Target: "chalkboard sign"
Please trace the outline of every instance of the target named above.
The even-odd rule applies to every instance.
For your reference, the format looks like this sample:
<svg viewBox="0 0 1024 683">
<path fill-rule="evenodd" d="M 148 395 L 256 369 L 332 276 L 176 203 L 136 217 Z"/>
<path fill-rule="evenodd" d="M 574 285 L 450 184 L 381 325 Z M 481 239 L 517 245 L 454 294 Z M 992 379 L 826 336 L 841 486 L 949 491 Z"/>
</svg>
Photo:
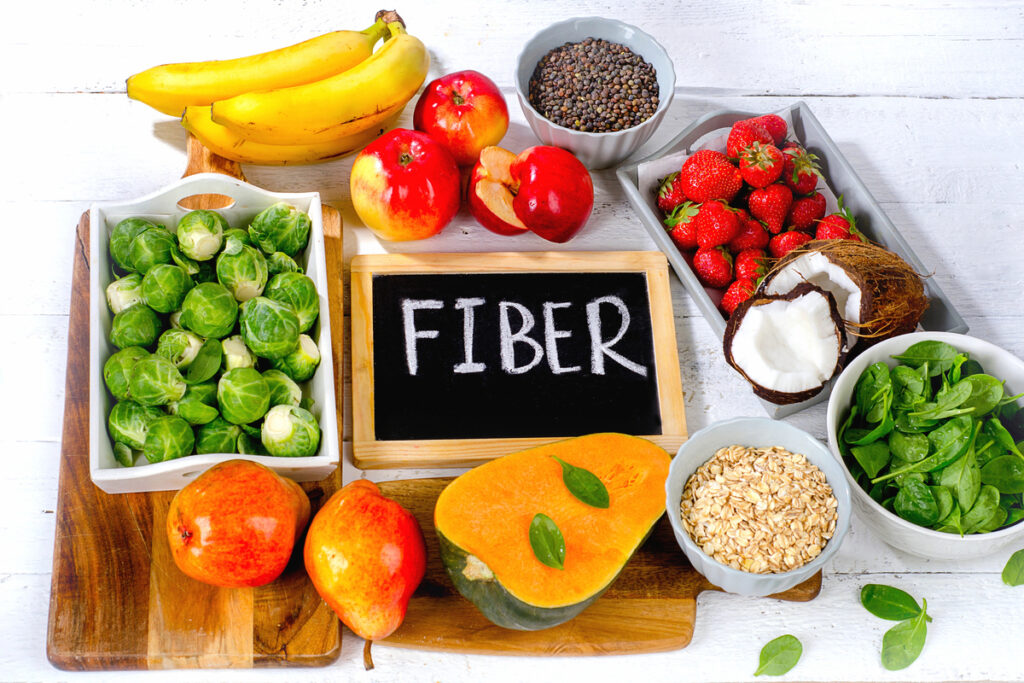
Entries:
<svg viewBox="0 0 1024 683">
<path fill-rule="evenodd" d="M 355 257 L 352 261 L 354 462 L 358 467 L 465 466 L 536 444 L 593 432 L 612 431 L 647 436 L 673 452 L 685 438 L 685 422 L 665 257 L 659 252 L 562 252 L 554 253 L 392 255 Z"/>
</svg>

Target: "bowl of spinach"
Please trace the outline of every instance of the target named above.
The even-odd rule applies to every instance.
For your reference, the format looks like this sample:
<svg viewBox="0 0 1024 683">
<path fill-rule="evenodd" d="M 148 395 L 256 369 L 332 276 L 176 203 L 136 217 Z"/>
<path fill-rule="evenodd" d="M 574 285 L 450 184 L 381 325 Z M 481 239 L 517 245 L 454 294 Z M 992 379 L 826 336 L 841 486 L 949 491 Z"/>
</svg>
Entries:
<svg viewBox="0 0 1024 683">
<path fill-rule="evenodd" d="M 862 353 L 844 369 L 833 389 L 827 411 L 828 440 L 833 455 L 843 463 L 858 516 L 877 534 L 895 548 L 929 559 L 964 559 L 991 554 L 1024 538 L 1024 361 L 987 341 L 954 333 L 920 332 L 887 339 Z"/>
</svg>

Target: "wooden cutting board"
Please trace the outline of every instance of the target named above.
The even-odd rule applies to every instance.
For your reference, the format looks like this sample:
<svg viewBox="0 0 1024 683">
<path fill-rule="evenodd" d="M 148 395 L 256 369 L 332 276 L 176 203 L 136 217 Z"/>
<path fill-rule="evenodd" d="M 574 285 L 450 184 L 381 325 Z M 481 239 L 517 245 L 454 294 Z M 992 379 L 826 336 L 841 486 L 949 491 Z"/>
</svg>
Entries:
<svg viewBox="0 0 1024 683">
<path fill-rule="evenodd" d="M 385 482 L 378 484 L 384 494 L 400 503 L 415 515 L 424 533 L 427 550 L 426 576 L 411 600 L 404 623 L 391 637 L 376 644 L 430 650 L 503 655 L 585 655 L 630 654 L 681 649 L 691 641 L 696 617 L 696 597 L 705 590 L 718 590 L 691 567 L 675 540 L 667 518 L 663 516 L 644 545 L 638 550 L 606 593 L 576 618 L 560 626 L 540 631 L 514 631 L 495 626 L 457 592 L 442 565 L 433 522 L 434 501 L 452 478 L 440 478 Z M 791 601 L 807 601 L 817 596 L 821 586 L 821 571 L 805 582 L 774 597 Z"/>
<path fill-rule="evenodd" d="M 48 659 L 58 668 L 70 670 L 280 666 L 323 666 L 335 660 L 341 651 L 340 621 L 314 590 L 297 551 L 285 573 L 270 585 L 254 589 L 224 589 L 203 584 L 184 575 L 174 564 L 164 529 L 167 510 L 174 492 L 108 495 L 92 484 L 89 465 L 89 216 L 86 212 L 78 225 L 71 298 L 66 388 L 47 648 Z M 340 386 L 343 342 L 341 217 L 337 209 L 322 207 L 328 278 L 335 286 L 328 289 L 336 386 Z M 200 172 L 220 172 L 242 178 L 239 165 L 211 154 L 190 136 L 188 174 Z M 320 483 L 303 484 L 315 511 L 340 485 L 340 469 Z M 225 205 L 217 194 L 184 199 L 188 208 L 215 208 Z M 340 393 L 337 402 L 338 426 L 342 427 L 342 404 Z"/>
</svg>

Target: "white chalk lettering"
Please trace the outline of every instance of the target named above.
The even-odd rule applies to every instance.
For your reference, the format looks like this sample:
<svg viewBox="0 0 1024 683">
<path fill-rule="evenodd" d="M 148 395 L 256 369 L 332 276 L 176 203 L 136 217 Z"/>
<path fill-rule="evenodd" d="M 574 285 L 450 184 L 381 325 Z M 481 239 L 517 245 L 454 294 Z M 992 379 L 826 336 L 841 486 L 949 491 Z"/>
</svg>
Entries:
<svg viewBox="0 0 1024 683">
<path fill-rule="evenodd" d="M 407 367 L 410 375 L 416 375 L 418 369 L 417 346 L 417 339 L 433 339 L 439 336 L 438 330 L 417 330 L 415 325 L 414 316 L 416 310 L 423 309 L 442 309 L 444 305 L 441 300 L 427 299 L 420 300 L 414 299 L 402 299 L 402 309 L 405 339 L 405 346 Z"/>
<path fill-rule="evenodd" d="M 527 336 L 534 325 L 534 319 L 532 313 L 523 305 L 513 302 L 502 301 L 499 305 L 500 349 L 502 368 L 505 372 L 512 374 L 522 374 L 529 371 L 541 361 L 543 356 L 543 349 L 537 341 Z M 517 366 L 515 362 L 515 346 L 517 342 L 525 343 L 533 348 L 534 356 L 530 362 L 522 366 Z M 521 319 L 521 326 L 516 332 L 512 332 L 508 312 L 509 308 L 515 308 L 518 312 Z"/>
<path fill-rule="evenodd" d="M 548 364 L 553 374 L 561 374 L 581 371 L 581 366 L 562 367 L 559 360 L 557 340 L 561 338 L 568 338 L 572 336 L 571 332 L 557 329 L 554 319 L 554 309 L 571 307 L 571 302 L 552 303 L 546 301 L 543 305 L 545 347 Z"/>
<path fill-rule="evenodd" d="M 630 324 L 630 315 L 627 307 L 620 297 L 609 295 L 592 300 L 586 306 L 587 319 L 591 340 L 591 370 L 594 375 L 605 375 L 605 355 L 629 370 L 643 377 L 647 377 L 647 368 L 626 358 L 611 348 L 620 341 L 625 334 Z M 602 322 L 600 308 L 605 303 L 613 305 L 618 311 L 621 319 L 619 330 L 611 340 L 606 341 L 601 338 L 601 332 Z"/>
<path fill-rule="evenodd" d="M 483 363 L 473 361 L 474 310 L 473 309 L 486 303 L 484 298 L 458 298 L 455 304 L 455 309 L 464 311 L 463 317 L 464 339 L 464 361 L 455 365 L 453 369 L 456 374 L 480 373 L 484 371 L 487 366 Z"/>
</svg>

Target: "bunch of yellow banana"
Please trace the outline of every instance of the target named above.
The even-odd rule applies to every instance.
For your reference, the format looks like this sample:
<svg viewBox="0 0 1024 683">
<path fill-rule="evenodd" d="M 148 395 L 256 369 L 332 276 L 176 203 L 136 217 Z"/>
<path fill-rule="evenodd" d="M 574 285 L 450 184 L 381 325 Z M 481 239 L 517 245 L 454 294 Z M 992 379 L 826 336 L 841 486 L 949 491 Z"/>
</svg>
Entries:
<svg viewBox="0 0 1024 683">
<path fill-rule="evenodd" d="M 244 163 L 281 165 L 315 163 L 357 151 L 391 126 L 425 80 L 430 65 L 428 50 L 420 40 L 406 33 L 404 24 L 395 12 L 380 11 L 373 26 L 363 31 L 338 31 L 274 51 L 231 60 L 162 65 L 134 75 L 127 82 L 128 96 L 146 103 L 164 113 L 182 116 L 182 125 L 214 153 Z M 374 45 L 383 37 L 384 44 L 374 52 Z"/>
</svg>

